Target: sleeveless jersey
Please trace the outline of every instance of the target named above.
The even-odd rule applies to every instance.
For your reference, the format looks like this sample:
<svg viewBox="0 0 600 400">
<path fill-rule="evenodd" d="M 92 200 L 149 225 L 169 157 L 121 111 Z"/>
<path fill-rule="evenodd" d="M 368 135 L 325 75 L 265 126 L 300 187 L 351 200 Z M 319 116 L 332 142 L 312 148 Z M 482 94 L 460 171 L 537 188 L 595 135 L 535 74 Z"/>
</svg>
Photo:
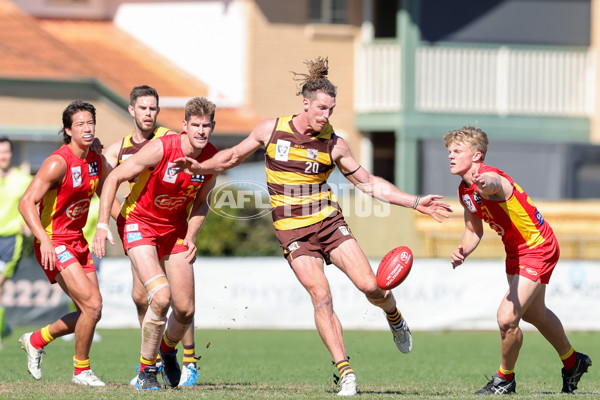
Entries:
<svg viewBox="0 0 600 400">
<path fill-rule="evenodd" d="M 478 187 L 474 184 L 466 188 L 463 181 L 459 186 L 459 198 L 462 205 L 472 213 L 484 221 L 500 235 L 504 244 L 507 254 L 512 255 L 519 254 L 523 255 L 531 252 L 537 247 L 543 243 L 556 240 L 552 229 L 542 216 L 528 196 L 519 185 L 515 183 L 511 177 L 499 169 L 482 164 L 477 173 L 494 172 L 507 179 L 513 187 L 513 191 L 509 199 L 505 201 L 496 201 L 484 199 L 478 192 Z"/>
<path fill-rule="evenodd" d="M 50 239 L 72 239 L 83 235 L 82 230 L 86 223 L 91 199 L 97 189 L 102 167 L 101 156 L 90 150 L 85 161 L 74 155 L 68 146 L 64 145 L 51 154 L 61 156 L 65 160 L 67 165 L 65 177 L 59 187 L 50 189 L 43 197 L 39 205 L 39 209 L 41 222 Z"/>
<path fill-rule="evenodd" d="M 125 161 L 129 157 L 135 154 L 149 142 L 149 141 L 165 136 L 169 130 L 168 128 L 157 126 L 150 136 L 144 141 L 140 143 L 135 143 L 132 138 L 133 132 L 123 138 L 117 159 L 117 165 L 119 165 Z M 133 178 L 129 181 L 130 183 L 130 188 L 135 182 L 137 178 Z"/>
<path fill-rule="evenodd" d="M 184 156 L 181 146 L 181 135 L 187 133 L 183 132 L 179 135 L 167 135 L 157 139 L 162 142 L 164 153 L 162 158 L 156 167 L 144 170 L 139 176 L 137 181 L 132 187 L 131 192 L 123 204 L 120 216 L 126 219 L 128 224 L 134 222 L 142 222 L 158 228 L 162 226 L 167 230 L 179 225 L 185 224 L 197 193 L 203 185 L 211 179 L 212 175 L 195 175 L 191 176 L 185 173 L 178 173 L 172 167 L 174 159 Z M 210 158 L 218 151 L 212 144 L 208 143 L 197 160 L 201 162 Z"/>
<path fill-rule="evenodd" d="M 330 124 L 326 124 L 321 132 L 309 136 L 299 133 L 293 125 L 292 116 L 278 118 L 273 132 L 266 147 L 265 162 L 267 181 L 271 204 L 274 227 L 278 230 L 289 230 L 308 226 L 317 223 L 334 214 L 341 211 L 334 193 L 327 183 L 327 179 L 335 167 L 331 156 L 334 134 L 333 128 Z"/>
</svg>

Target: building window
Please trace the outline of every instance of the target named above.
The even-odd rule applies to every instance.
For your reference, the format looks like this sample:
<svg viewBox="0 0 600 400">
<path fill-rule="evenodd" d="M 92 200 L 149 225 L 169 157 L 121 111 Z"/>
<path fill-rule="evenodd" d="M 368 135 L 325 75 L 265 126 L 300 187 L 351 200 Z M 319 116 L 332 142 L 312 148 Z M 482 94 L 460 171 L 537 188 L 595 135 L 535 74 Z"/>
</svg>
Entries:
<svg viewBox="0 0 600 400">
<path fill-rule="evenodd" d="M 372 132 L 371 137 L 373 150 L 373 175 L 381 177 L 390 182 L 395 182 L 395 150 L 396 144 L 395 133 L 392 131 Z"/>
<path fill-rule="evenodd" d="M 309 22 L 312 23 L 337 24 L 344 24 L 348 23 L 348 13 L 347 0 L 309 0 Z"/>
</svg>

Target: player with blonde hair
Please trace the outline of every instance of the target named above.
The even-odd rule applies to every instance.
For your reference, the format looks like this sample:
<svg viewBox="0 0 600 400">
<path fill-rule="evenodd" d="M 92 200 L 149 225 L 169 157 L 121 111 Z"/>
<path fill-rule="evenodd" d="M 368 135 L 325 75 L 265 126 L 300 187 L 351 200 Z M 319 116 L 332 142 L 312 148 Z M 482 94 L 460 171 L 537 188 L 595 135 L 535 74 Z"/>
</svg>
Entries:
<svg viewBox="0 0 600 400">
<path fill-rule="evenodd" d="M 112 144 L 106 151 L 106 159 L 113 168 L 121 164 L 150 142 L 166 135 L 178 134 L 176 132 L 157 124 L 157 120 L 160 110 L 159 95 L 156 89 L 147 85 L 141 85 L 133 87 L 130 93 L 130 102 L 128 110 L 133 119 L 134 126 L 132 131 L 122 139 Z M 198 376 L 195 353 L 194 324 L 181 340 L 184 352 L 182 377 L 178 386 L 195 386 Z M 133 279 L 132 296 L 136 309 L 140 325 L 141 326 L 148 307 L 146 290 L 136 273 L 132 264 L 131 268 Z M 130 380 L 130 385 L 134 386 L 137 381 L 138 374 Z M 134 176 L 129 183 L 131 188 L 138 178 Z"/>
<path fill-rule="evenodd" d="M 186 156 L 202 162 L 218 152 L 209 140 L 215 126 L 215 105 L 204 98 L 192 98 L 186 105 L 183 132 L 179 135 L 166 135 L 147 144 L 124 163 L 115 168 L 107 178 L 102 192 L 98 226 L 93 245 L 95 254 L 100 257 L 105 256 L 105 242 L 107 238 L 114 244 L 108 230 L 110 208 L 120 184 L 133 178 L 137 179 L 118 216 L 117 224 L 125 252 L 129 256 L 137 276 L 144 285 L 148 306 L 142 324 L 142 338 L 140 360 L 140 371 L 135 385 L 138 390 L 157 390 L 161 387 L 157 379 L 158 370 L 156 363 L 159 352 L 163 363 L 162 376 L 166 386 L 177 387 L 182 376 L 174 348 L 193 324 L 195 300 L 193 264 L 196 253 L 195 240 L 208 212 L 209 194 L 215 183 L 215 174 L 196 175 L 192 176 L 178 172 L 173 167 L 173 160 Z M 168 323 L 165 329 L 169 307 L 173 310 L 168 319 Z"/>
<path fill-rule="evenodd" d="M 516 392 L 515 367 L 524 337 L 519 325 L 521 319 L 534 325 L 558 353 L 563 364 L 562 374 L 563 382 L 562 392 L 569 393 L 575 391 L 581 377 L 592 363 L 587 355 L 575 351 L 568 340 L 560 320 L 545 304 L 546 287 L 559 258 L 559 246 L 552 229 L 525 192 L 508 174 L 484 163 L 488 142 L 487 134 L 479 128 L 467 126 L 448 132 L 443 139 L 449 153 L 450 172 L 462 178 L 458 189 L 460 201 L 464 208 L 465 229 L 461 243 L 451 256 L 452 266 L 456 269 L 477 248 L 483 234 L 482 219 L 501 236 L 506 252 L 506 271 L 509 288 L 498 309 L 497 317 L 501 338 L 501 365 L 485 387 L 475 394 L 506 394 Z"/>
</svg>

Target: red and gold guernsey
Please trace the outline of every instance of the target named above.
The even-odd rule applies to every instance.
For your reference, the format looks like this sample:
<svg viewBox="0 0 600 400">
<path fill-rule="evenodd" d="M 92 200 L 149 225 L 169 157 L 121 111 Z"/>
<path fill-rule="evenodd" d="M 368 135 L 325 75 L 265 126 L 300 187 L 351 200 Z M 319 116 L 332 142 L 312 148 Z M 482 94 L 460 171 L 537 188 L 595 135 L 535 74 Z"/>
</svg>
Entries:
<svg viewBox="0 0 600 400">
<path fill-rule="evenodd" d="M 293 116 L 279 117 L 273 132 L 266 147 L 265 161 L 267 182 L 271 203 L 274 226 L 277 230 L 289 230 L 308 226 L 317 223 L 334 214 L 341 211 L 335 195 L 326 181 L 335 167 L 331 154 L 334 136 L 333 126 L 326 124 L 322 130 L 314 135 L 305 135 L 298 132 L 292 121 Z"/>
<path fill-rule="evenodd" d="M 164 136 L 169 132 L 168 128 L 157 126 L 150 136 L 146 140 L 141 143 L 137 143 L 133 141 L 133 132 L 123 138 L 117 159 L 117 165 L 119 165 L 125 161 L 128 158 L 136 153 L 148 143 L 152 140 L 154 140 Z M 136 178 L 130 179 L 130 189 L 136 181 Z"/>
<path fill-rule="evenodd" d="M 212 175 L 190 175 L 183 173 L 179 173 L 172 168 L 174 160 L 184 156 L 181 146 L 181 135 L 187 134 L 183 132 L 179 135 L 167 135 L 157 139 L 162 142 L 164 153 L 162 158 L 158 165 L 151 169 L 147 169 L 140 174 L 136 183 L 132 186 L 131 193 L 124 202 L 119 219 L 121 224 L 125 218 L 127 224 L 138 222 L 150 225 L 158 231 L 167 231 L 186 223 L 196 194 L 204 184 L 210 180 Z M 212 144 L 208 143 L 197 160 L 201 162 L 210 158 L 218 151 Z"/>
<path fill-rule="evenodd" d="M 553 231 L 526 193 L 515 183 L 511 177 L 499 169 L 488 166 L 482 163 L 478 171 L 479 175 L 486 172 L 494 172 L 507 179 L 513 187 L 513 191 L 509 199 L 505 201 L 486 200 L 479 194 L 477 186 L 473 184 L 467 188 L 462 181 L 459 186 L 459 198 L 462 205 L 472 213 L 484 221 L 501 236 L 508 256 L 524 255 L 537 251 L 534 249 L 543 244 L 554 244 L 555 238 Z"/>
<path fill-rule="evenodd" d="M 86 223 L 91 199 L 97 189 L 102 169 L 101 156 L 92 151 L 88 152 L 87 158 L 83 160 L 73 154 L 68 146 L 64 145 L 51 154 L 63 157 L 67 165 L 66 173 L 62 183 L 58 187 L 48 190 L 39 204 L 39 208 L 41 223 L 51 240 L 74 239 L 78 237 L 84 238 L 82 230 Z"/>
</svg>

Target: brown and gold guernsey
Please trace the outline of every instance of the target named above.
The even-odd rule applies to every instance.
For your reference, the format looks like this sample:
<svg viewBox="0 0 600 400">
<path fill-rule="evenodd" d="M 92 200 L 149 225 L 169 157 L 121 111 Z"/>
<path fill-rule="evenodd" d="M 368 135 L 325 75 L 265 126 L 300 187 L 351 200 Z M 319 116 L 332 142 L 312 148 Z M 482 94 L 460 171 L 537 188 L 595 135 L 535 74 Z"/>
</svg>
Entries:
<svg viewBox="0 0 600 400">
<path fill-rule="evenodd" d="M 119 165 L 125 161 L 129 157 L 135 154 L 150 141 L 164 136 L 169 132 L 168 128 L 157 126 L 150 136 L 144 141 L 140 143 L 135 143 L 132 138 L 133 132 L 128 135 L 122 139 L 122 141 L 117 160 L 117 165 Z M 135 183 L 136 179 L 136 178 L 130 180 L 130 187 Z"/>
<path fill-rule="evenodd" d="M 327 183 L 327 179 L 335 167 L 331 154 L 334 136 L 333 127 L 329 124 L 325 125 L 321 132 L 311 135 L 305 135 L 298 132 L 293 125 L 292 116 L 286 116 L 277 119 L 275 128 L 267 144 L 265 157 L 267 184 L 270 196 L 274 225 L 277 230 L 287 230 L 305 227 L 317 223 L 334 214 L 341 211 L 333 192 Z"/>
</svg>

